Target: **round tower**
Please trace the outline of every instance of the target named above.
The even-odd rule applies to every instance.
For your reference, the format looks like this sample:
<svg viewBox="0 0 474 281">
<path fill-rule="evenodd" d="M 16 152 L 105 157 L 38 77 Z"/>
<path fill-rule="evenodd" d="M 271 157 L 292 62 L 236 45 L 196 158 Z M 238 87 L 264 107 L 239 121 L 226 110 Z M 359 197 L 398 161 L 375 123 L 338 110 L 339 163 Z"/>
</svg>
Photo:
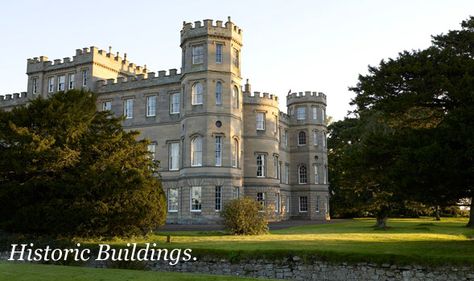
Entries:
<svg viewBox="0 0 474 281">
<path fill-rule="evenodd" d="M 326 135 L 327 131 L 326 122 L 326 95 L 319 92 L 307 92 L 292 93 L 287 96 L 287 111 L 290 117 L 290 125 L 288 131 L 288 141 L 290 148 L 290 156 L 291 160 L 289 181 L 292 188 L 292 207 L 291 212 L 293 217 L 309 219 L 329 219 L 329 205 L 327 161 L 327 146 Z"/>
<path fill-rule="evenodd" d="M 189 200 L 194 201 L 193 196 L 200 197 L 202 202 L 201 206 L 189 206 L 189 212 L 185 210 L 180 221 L 184 222 L 188 219 L 194 223 L 199 222 L 210 222 L 219 219 L 219 211 L 227 201 L 240 195 L 242 183 L 242 101 L 240 67 L 240 59 L 242 44 L 242 30 L 232 23 L 229 17 L 227 22 L 207 20 L 190 23 L 184 22 L 181 32 L 182 64 L 182 76 L 181 80 L 182 94 L 182 99 L 180 115 L 181 119 L 181 136 L 183 151 L 183 167 L 180 171 L 180 177 L 184 179 L 181 184 L 185 195 L 190 196 Z"/>
</svg>

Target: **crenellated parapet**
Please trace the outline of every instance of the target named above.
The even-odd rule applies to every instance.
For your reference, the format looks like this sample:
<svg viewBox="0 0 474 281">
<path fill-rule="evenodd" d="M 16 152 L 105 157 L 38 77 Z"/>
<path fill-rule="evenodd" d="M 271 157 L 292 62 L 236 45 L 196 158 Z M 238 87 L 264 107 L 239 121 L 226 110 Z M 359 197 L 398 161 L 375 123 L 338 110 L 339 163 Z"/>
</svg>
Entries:
<svg viewBox="0 0 474 281">
<path fill-rule="evenodd" d="M 80 49 L 76 49 L 76 53 L 72 58 L 68 57 L 61 59 L 56 59 L 52 61 L 48 60 L 48 57 L 44 56 L 36 57 L 27 59 L 27 74 L 39 72 L 58 70 L 88 63 L 95 63 L 102 64 L 108 67 L 112 67 L 114 70 L 135 74 L 147 73 L 146 67 L 139 66 L 127 60 L 126 55 L 122 58 L 118 52 L 113 54 L 110 47 L 108 52 L 93 46 Z"/>
<path fill-rule="evenodd" d="M 26 104 L 29 100 L 28 97 L 27 92 L 22 92 L 20 93 L 16 93 L 4 95 L 0 95 L 0 109 L 4 107 L 17 106 Z"/>
<path fill-rule="evenodd" d="M 278 96 L 264 92 L 264 93 L 259 92 L 255 91 L 256 92 L 243 92 L 243 100 L 244 104 L 263 105 L 271 106 L 279 108 L 278 107 Z"/>
<path fill-rule="evenodd" d="M 325 93 L 320 92 L 316 92 L 306 91 L 304 92 L 297 92 L 291 93 L 287 95 L 287 106 L 290 106 L 294 104 L 305 103 L 321 103 L 325 105 L 327 104 L 326 97 Z"/>
<path fill-rule="evenodd" d="M 214 22 L 210 19 L 206 19 L 202 21 L 195 21 L 194 24 L 190 22 L 183 22 L 183 26 L 181 32 L 181 46 L 188 38 L 194 38 L 202 36 L 211 36 L 228 38 L 232 38 L 233 40 L 241 45 L 242 43 L 242 30 L 232 22 L 229 16 L 228 21 L 224 23 L 222 21 L 218 20 Z"/>
<path fill-rule="evenodd" d="M 179 83 L 181 78 L 181 73 L 178 73 L 177 69 L 170 69 L 168 72 L 164 70 L 158 71 L 158 75 L 154 72 L 150 72 L 143 74 L 139 74 L 134 77 L 119 77 L 116 79 L 99 80 L 96 84 L 96 91 L 99 93 L 113 92 L 117 91 L 130 90 L 138 88 L 155 86 L 160 85 L 176 83 Z"/>
<path fill-rule="evenodd" d="M 279 113 L 279 117 L 280 121 L 286 124 L 289 124 L 291 120 L 290 116 L 289 115 L 285 113 L 280 111 Z"/>
</svg>

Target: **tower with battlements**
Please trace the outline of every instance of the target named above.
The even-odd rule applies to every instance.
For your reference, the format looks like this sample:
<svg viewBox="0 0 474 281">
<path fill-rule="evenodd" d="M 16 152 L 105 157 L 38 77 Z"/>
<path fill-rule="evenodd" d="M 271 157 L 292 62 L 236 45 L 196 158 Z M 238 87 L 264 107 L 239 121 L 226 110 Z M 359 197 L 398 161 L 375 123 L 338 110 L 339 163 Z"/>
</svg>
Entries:
<svg viewBox="0 0 474 281">
<path fill-rule="evenodd" d="M 78 49 L 73 57 L 49 61 L 45 55 L 27 60 L 27 92 L 0 96 L 0 110 L 9 110 L 16 106 L 27 105 L 31 99 L 53 95 L 73 89 L 87 89 L 98 93 L 97 110 L 108 110 L 117 116 L 124 116 L 123 125 L 126 130 L 140 130 L 140 137 L 151 140 L 149 151 L 160 164 L 160 174 L 168 200 L 168 223 L 190 224 L 213 223 L 220 221 L 220 212 L 230 200 L 244 196 L 253 198 L 269 209 L 270 220 L 304 219 L 321 220 L 329 219 L 326 134 L 326 95 L 316 92 L 291 93 L 287 97 L 287 114 L 279 110 L 277 95 L 261 92 L 252 92 L 248 80 L 243 84 L 241 75 L 243 31 L 228 18 L 227 22 L 207 20 L 190 23 L 184 22 L 180 34 L 180 45 L 182 52 L 182 61 L 180 69 L 161 70 L 156 73 L 127 60 L 127 56 L 93 47 Z"/>
</svg>

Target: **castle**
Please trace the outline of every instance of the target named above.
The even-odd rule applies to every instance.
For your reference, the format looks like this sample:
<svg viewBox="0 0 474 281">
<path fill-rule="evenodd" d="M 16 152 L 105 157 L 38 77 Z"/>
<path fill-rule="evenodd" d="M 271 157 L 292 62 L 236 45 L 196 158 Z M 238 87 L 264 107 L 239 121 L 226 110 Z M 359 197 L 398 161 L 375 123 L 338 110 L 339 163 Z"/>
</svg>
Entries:
<svg viewBox="0 0 474 281">
<path fill-rule="evenodd" d="M 123 127 L 128 130 L 137 130 L 141 132 L 140 137 L 151 140 L 149 150 L 160 164 L 160 174 L 167 197 L 168 223 L 211 223 L 219 220 L 219 213 L 227 201 L 240 196 L 250 196 L 270 208 L 273 220 L 298 219 L 328 220 L 329 213 L 325 111 L 327 97 L 321 92 L 289 93 L 287 97 L 287 115 L 279 110 L 277 96 L 266 93 L 252 92 L 248 80 L 242 88 L 241 68 L 242 32 L 229 18 L 227 22 L 207 20 L 183 24 L 181 31 L 182 64 L 180 73 L 175 69 L 155 73 L 128 61 L 126 55 L 114 54 L 94 47 L 77 49 L 74 57 L 50 61 L 45 56 L 27 60 L 28 87 L 26 92 L 0 96 L 0 109 L 9 110 L 39 96 L 45 97 L 56 92 L 81 88 L 88 89 L 98 94 L 98 110 L 109 110 L 118 116 L 124 116 Z"/>
</svg>

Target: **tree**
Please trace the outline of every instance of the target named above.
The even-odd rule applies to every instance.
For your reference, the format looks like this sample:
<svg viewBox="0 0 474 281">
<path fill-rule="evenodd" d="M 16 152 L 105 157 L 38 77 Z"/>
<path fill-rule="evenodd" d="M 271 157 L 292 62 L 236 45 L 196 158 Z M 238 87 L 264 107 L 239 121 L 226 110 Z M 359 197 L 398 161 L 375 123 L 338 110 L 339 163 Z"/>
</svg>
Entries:
<svg viewBox="0 0 474 281">
<path fill-rule="evenodd" d="M 401 192 L 425 203 L 439 205 L 447 205 L 461 198 L 473 196 L 474 154 L 474 50 L 474 17 L 472 17 L 461 24 L 462 29 L 453 31 L 433 37 L 432 46 L 424 50 L 404 51 L 395 59 L 383 60 L 378 67 L 369 67 L 369 75 L 359 76 L 359 81 L 356 87 L 350 89 L 357 94 L 352 103 L 356 106 L 355 115 L 369 115 L 375 112 L 381 115 L 384 123 L 395 131 L 400 138 L 393 149 L 396 157 L 392 167 L 393 175 Z M 474 226 L 474 205 L 472 205 L 469 226 Z"/>
<path fill-rule="evenodd" d="M 133 235 L 146 233 L 164 223 L 166 212 L 165 196 L 155 172 L 157 164 L 152 161 L 147 150 L 147 141 L 136 141 L 137 132 L 125 132 L 121 125 L 121 120 L 113 117 L 110 112 L 96 112 L 96 96 L 90 92 L 72 90 L 64 93 L 60 92 L 47 99 L 40 98 L 33 100 L 29 106 L 16 108 L 9 112 L 0 112 L 0 228 L 6 231 L 26 233 L 60 235 L 96 236 Z"/>
<path fill-rule="evenodd" d="M 396 159 L 396 153 L 393 149 L 396 138 L 395 131 L 382 122 L 378 114 L 371 115 L 364 115 L 360 118 L 346 118 L 345 120 L 336 122 L 329 126 L 330 137 L 328 142 L 329 148 L 328 156 L 330 165 L 330 176 L 331 180 L 330 187 L 333 199 L 333 209 L 341 208 L 345 212 L 355 214 L 367 213 L 376 216 L 376 227 L 385 228 L 387 219 L 394 209 L 398 209 L 403 202 L 403 193 L 399 192 L 399 187 L 393 177 L 393 166 Z"/>
</svg>

